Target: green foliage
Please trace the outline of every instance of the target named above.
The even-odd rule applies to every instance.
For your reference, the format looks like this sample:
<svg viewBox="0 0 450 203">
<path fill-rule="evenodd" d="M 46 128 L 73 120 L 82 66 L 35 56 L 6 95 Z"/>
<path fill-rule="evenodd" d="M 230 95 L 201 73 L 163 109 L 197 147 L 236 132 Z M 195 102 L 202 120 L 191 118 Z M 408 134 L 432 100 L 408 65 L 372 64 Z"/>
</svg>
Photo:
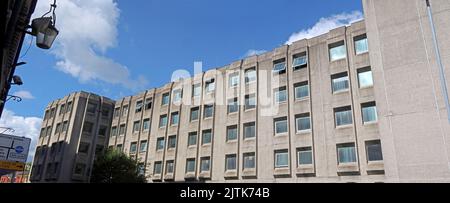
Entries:
<svg viewBox="0 0 450 203">
<path fill-rule="evenodd" d="M 146 179 L 144 175 L 139 174 L 139 170 L 143 165 L 137 161 L 123 153 L 115 150 L 108 150 L 99 156 L 95 160 L 91 177 L 91 183 L 145 183 Z"/>
</svg>

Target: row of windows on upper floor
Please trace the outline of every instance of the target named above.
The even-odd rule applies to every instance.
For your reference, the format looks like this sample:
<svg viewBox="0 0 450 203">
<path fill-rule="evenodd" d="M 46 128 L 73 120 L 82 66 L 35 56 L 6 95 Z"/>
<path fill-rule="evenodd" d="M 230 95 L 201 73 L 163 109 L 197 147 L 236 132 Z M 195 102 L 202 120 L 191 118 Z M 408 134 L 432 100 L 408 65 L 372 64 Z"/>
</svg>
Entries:
<svg viewBox="0 0 450 203">
<path fill-rule="evenodd" d="M 338 165 L 343 164 L 356 163 L 358 158 L 356 152 L 355 143 L 346 143 L 342 144 L 337 144 L 336 147 L 337 161 Z M 365 141 L 366 162 L 378 162 L 383 160 L 383 158 L 380 140 Z M 314 161 L 314 155 L 312 147 L 302 147 L 296 149 L 296 163 L 298 167 L 307 166 L 312 166 Z M 288 149 L 274 150 L 274 168 L 276 169 L 289 168 L 290 162 Z M 247 152 L 242 154 L 242 170 L 256 169 L 256 152 Z M 238 167 L 237 154 L 225 154 L 225 172 L 236 171 Z M 200 172 L 210 172 L 211 156 L 200 157 Z M 186 173 L 194 173 L 196 170 L 196 158 L 187 158 L 185 170 Z M 165 174 L 173 174 L 174 170 L 174 160 L 167 160 L 165 168 Z M 154 161 L 153 175 L 160 175 L 162 172 L 162 161 Z"/>
<path fill-rule="evenodd" d="M 56 124 L 56 128 L 54 134 L 66 133 L 68 130 L 69 125 L 69 121 L 63 121 L 65 122 L 58 123 Z M 85 134 L 92 134 L 94 130 L 94 123 L 87 121 L 85 121 L 83 125 L 82 132 Z M 51 136 L 53 128 L 53 126 L 49 126 L 45 128 L 43 128 L 41 129 L 40 136 L 41 137 Z M 106 136 L 107 134 L 108 127 L 103 125 L 100 125 L 99 129 L 97 134 L 100 136 Z"/>
<path fill-rule="evenodd" d="M 345 73 L 343 74 L 338 74 L 332 77 L 332 88 L 334 93 L 345 91 L 347 91 L 349 87 L 348 75 Z M 302 100 L 309 97 L 309 87 L 308 82 L 303 82 L 294 85 L 295 93 L 295 100 Z M 363 69 L 359 73 L 359 83 L 361 88 L 369 87 L 373 85 L 372 74 L 370 69 Z M 286 87 L 276 88 L 274 95 L 276 103 L 282 103 L 287 101 L 287 92 Z M 245 111 L 255 109 L 257 105 L 255 94 L 245 96 L 244 107 Z M 228 114 L 235 113 L 239 111 L 238 97 L 228 100 L 227 110 Z M 204 105 L 203 119 L 213 118 L 214 114 L 214 105 Z M 190 114 L 190 121 L 193 122 L 198 120 L 200 116 L 200 107 L 192 107 Z M 363 116 L 363 120 L 371 120 L 368 117 L 377 117 L 372 115 L 369 116 L 366 109 L 374 109 L 374 102 L 363 105 Z M 112 136 L 125 134 L 125 124 L 121 124 L 118 129 L 115 125 L 111 130 Z M 170 125 L 175 126 L 179 124 L 179 112 L 173 112 L 171 115 Z M 167 127 L 168 119 L 168 115 L 160 115 L 159 128 Z M 150 118 L 144 120 L 142 126 L 143 131 L 148 131 L 150 128 Z M 135 121 L 133 124 L 133 132 L 138 132 L 141 130 L 140 121 Z"/>
<path fill-rule="evenodd" d="M 70 113 L 72 110 L 73 106 L 73 102 L 71 101 L 65 104 L 61 104 L 59 108 L 59 115 L 62 115 L 66 113 Z M 46 110 L 44 117 L 44 120 L 52 118 L 56 115 L 57 109 L 56 107 L 53 108 L 49 110 Z"/>
<path fill-rule="evenodd" d="M 345 106 L 345 107 L 334 108 L 335 122 L 335 126 L 338 127 L 353 124 L 353 119 L 351 106 Z M 369 102 L 361 104 L 361 112 L 363 124 L 369 124 L 377 122 L 378 117 L 375 102 Z M 310 113 L 301 114 L 297 115 L 296 114 L 297 132 L 308 130 L 311 128 L 311 124 Z M 287 133 L 287 117 L 276 118 L 274 122 L 274 127 L 276 134 Z M 110 136 L 125 135 L 126 125 L 124 123 L 118 127 L 113 125 Z M 208 119 L 214 116 L 214 105 L 204 105 L 203 119 Z M 199 115 L 200 107 L 195 107 L 191 108 L 190 117 L 190 122 L 194 122 L 199 120 Z M 179 124 L 179 112 L 172 112 L 170 119 L 170 126 L 176 126 Z M 238 111 L 237 99 L 234 99 L 232 103 L 229 103 L 228 109 L 228 113 L 233 113 Z M 165 128 L 168 124 L 168 116 L 165 114 L 160 116 L 159 124 L 159 128 Z M 150 118 L 142 120 L 142 131 L 147 132 L 150 130 Z M 133 133 L 137 133 L 141 131 L 141 122 L 136 120 L 133 124 Z M 252 103 L 251 95 L 245 106 L 246 110 L 250 110 L 256 108 L 256 104 Z"/>
<path fill-rule="evenodd" d="M 73 107 L 73 102 L 71 101 L 65 104 L 61 104 L 59 108 L 59 115 L 62 115 L 71 112 Z M 86 111 L 89 114 L 94 115 L 97 111 L 98 104 L 91 103 L 89 102 L 87 106 Z M 56 115 L 57 108 L 53 108 L 50 110 L 45 111 L 44 120 L 52 118 Z M 110 111 L 107 107 L 103 107 L 101 111 L 102 114 L 101 115 L 106 118 L 109 117 Z"/>
<path fill-rule="evenodd" d="M 347 91 L 349 90 L 349 78 L 347 72 L 331 75 L 332 87 L 333 93 L 337 93 Z M 373 85 L 372 73 L 370 67 L 358 69 L 359 88 L 365 88 L 372 87 Z M 310 94 L 309 85 L 308 81 L 295 84 L 294 85 L 295 100 L 302 100 L 308 98 Z M 274 90 L 275 102 L 278 103 L 282 103 L 287 101 L 287 91 L 286 87 L 281 87 Z M 245 111 L 255 109 L 257 105 L 255 94 L 245 95 L 244 107 Z M 227 111 L 230 114 L 238 112 L 239 108 L 238 98 L 233 98 L 228 100 Z M 214 105 L 205 105 L 203 115 L 204 118 L 212 118 L 214 113 Z M 190 121 L 195 121 L 199 119 L 199 115 L 200 107 L 193 107 L 191 111 Z M 177 125 L 179 122 L 179 112 L 175 112 L 171 114 L 171 125 Z M 159 127 L 161 128 L 166 126 L 168 120 L 167 115 L 162 115 L 160 118 L 160 122 Z M 144 119 L 143 126 L 144 131 L 150 129 L 150 119 Z M 133 127 L 133 131 L 137 133 L 140 129 L 140 122 L 135 120 Z M 121 135 L 125 133 L 125 123 L 119 128 L 119 134 Z M 112 135 L 116 135 L 117 131 L 117 127 L 113 127 Z"/>
<path fill-rule="evenodd" d="M 333 61 L 340 60 L 346 58 L 347 54 L 346 46 L 343 41 L 332 44 L 329 45 L 329 52 L 330 60 Z M 368 44 L 366 34 L 354 38 L 355 50 L 357 55 L 368 52 Z M 373 85 L 372 76 L 370 68 L 360 69 L 358 73 L 360 80 L 360 86 L 361 88 Z M 308 61 L 306 52 L 293 55 L 293 63 L 292 65 L 294 70 L 298 70 L 306 67 Z M 256 68 L 254 67 L 245 70 L 245 83 L 248 84 L 255 82 L 257 78 Z M 286 69 L 286 64 L 285 59 L 279 59 L 281 60 L 274 61 L 273 72 L 280 74 L 284 73 Z M 142 111 L 144 105 L 146 110 L 150 109 L 152 105 L 152 98 L 145 100 L 145 104 L 141 101 L 137 101 L 136 104 L 135 112 L 138 113 Z M 229 75 L 228 82 L 229 87 L 237 87 L 240 81 L 238 71 Z M 338 83 L 337 88 L 345 88 L 346 83 L 348 89 L 348 74 L 347 76 L 337 77 L 341 75 L 336 75 L 337 79 L 333 77 L 333 83 Z M 211 79 L 205 82 L 205 87 L 206 93 L 212 93 L 215 89 L 215 79 Z M 192 97 L 199 97 L 201 93 L 202 84 L 194 84 L 192 87 Z M 121 110 L 120 107 L 115 109 L 115 117 L 123 116 L 128 113 L 128 105 L 125 105 Z M 173 90 L 173 102 L 177 102 L 181 101 L 182 95 L 182 89 Z M 165 92 L 162 96 L 161 106 L 168 105 L 170 101 L 170 94 Z M 335 90 L 334 85 L 332 90 Z"/>
</svg>

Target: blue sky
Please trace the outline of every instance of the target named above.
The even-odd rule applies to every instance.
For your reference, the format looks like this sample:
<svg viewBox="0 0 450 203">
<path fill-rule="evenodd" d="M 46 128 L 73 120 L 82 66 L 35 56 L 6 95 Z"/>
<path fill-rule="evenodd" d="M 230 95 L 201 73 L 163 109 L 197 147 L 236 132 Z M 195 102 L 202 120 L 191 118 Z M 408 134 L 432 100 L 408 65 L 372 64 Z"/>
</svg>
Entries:
<svg viewBox="0 0 450 203">
<path fill-rule="evenodd" d="M 362 11 L 361 0 L 344 1 L 340 0 L 228 0 L 224 1 L 198 0 L 94 0 L 90 1 L 68 0 L 58 0 L 57 14 L 58 18 L 57 26 L 61 32 L 54 47 L 48 51 L 38 49 L 33 43 L 27 55 L 20 59 L 29 63 L 19 67 L 16 74 L 21 76 L 25 84 L 20 87 L 14 86 L 10 93 L 22 95 L 25 99 L 19 103 L 11 101 L 6 105 L 9 117 L 3 118 L 0 125 L 5 126 L 9 125 L 18 128 L 32 128 L 27 120 L 32 119 L 32 125 L 39 129 L 39 118 L 43 116 L 43 110 L 49 102 L 75 91 L 84 90 L 107 96 L 113 99 L 131 95 L 143 90 L 161 86 L 170 81 L 173 71 L 180 69 L 193 70 L 194 61 L 203 61 L 204 70 L 223 66 L 244 57 L 251 50 L 256 53 L 260 50 L 271 50 L 286 43 L 291 36 L 295 39 L 317 34 L 339 25 L 346 24 L 355 17 L 355 11 Z M 39 0 L 35 15 L 40 16 L 49 8 L 50 0 Z M 23 53 L 28 48 L 30 37 L 28 36 L 23 47 Z M 26 134 L 35 133 L 18 129 Z"/>
</svg>

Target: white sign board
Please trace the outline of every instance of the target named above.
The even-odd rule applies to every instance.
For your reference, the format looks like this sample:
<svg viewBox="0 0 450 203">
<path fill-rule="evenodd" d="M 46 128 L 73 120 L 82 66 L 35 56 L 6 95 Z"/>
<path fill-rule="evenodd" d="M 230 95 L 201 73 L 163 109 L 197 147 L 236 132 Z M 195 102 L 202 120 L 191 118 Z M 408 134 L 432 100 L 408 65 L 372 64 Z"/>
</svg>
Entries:
<svg viewBox="0 0 450 203">
<path fill-rule="evenodd" d="M 26 163 L 29 151 L 31 140 L 30 138 L 18 137 L 9 135 L 1 134 L 0 135 L 0 161 L 4 161 L 17 162 Z"/>
</svg>

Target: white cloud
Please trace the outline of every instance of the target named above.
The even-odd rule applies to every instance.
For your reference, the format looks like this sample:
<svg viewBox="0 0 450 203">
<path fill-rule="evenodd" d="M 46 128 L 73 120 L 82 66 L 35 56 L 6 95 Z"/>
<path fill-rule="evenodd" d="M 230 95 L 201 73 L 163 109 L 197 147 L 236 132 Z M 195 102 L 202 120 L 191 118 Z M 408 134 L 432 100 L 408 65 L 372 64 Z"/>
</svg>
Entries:
<svg viewBox="0 0 450 203">
<path fill-rule="evenodd" d="M 28 162 L 31 162 L 33 157 L 35 153 L 37 143 L 39 136 L 42 120 L 41 118 L 33 117 L 24 117 L 16 115 L 14 112 L 5 109 L 0 120 L 0 127 L 5 128 L 10 128 L 14 129 L 14 132 L 10 132 L 6 133 L 22 137 L 27 137 L 32 139 L 28 158 Z"/>
<path fill-rule="evenodd" d="M 296 41 L 304 39 L 307 39 L 321 35 L 326 33 L 333 29 L 343 26 L 347 26 L 354 22 L 358 21 L 363 19 L 363 14 L 359 11 L 354 11 L 350 13 L 343 13 L 325 18 L 321 18 L 314 26 L 308 29 L 305 29 L 295 33 L 290 36 L 288 41 L 284 44 L 291 44 Z"/>
<path fill-rule="evenodd" d="M 107 50 L 114 47 L 118 44 L 117 40 L 118 34 L 117 26 L 120 15 L 120 10 L 117 4 L 114 0 L 91 0 L 87 1 L 75 0 L 59 0 L 57 3 L 58 6 L 56 12 L 57 19 L 56 26 L 59 29 L 60 33 L 51 52 L 55 55 L 58 60 L 56 64 L 57 69 L 78 79 L 83 83 L 99 81 L 120 85 L 130 89 L 138 89 L 144 87 L 147 83 L 146 79 L 142 76 L 136 78 L 131 78 L 130 70 L 125 66 L 104 55 Z M 38 17 L 48 11 L 50 3 L 54 0 L 39 0 L 33 17 Z"/>
<path fill-rule="evenodd" d="M 23 99 L 28 99 L 30 100 L 36 98 L 30 93 L 32 92 L 26 91 L 18 91 L 16 92 L 12 95 L 20 97 Z"/>
<path fill-rule="evenodd" d="M 244 57 L 248 57 L 256 55 L 259 55 L 264 53 L 268 51 L 264 50 L 259 50 L 251 49 L 249 50 L 248 50 L 244 56 Z"/>
</svg>

